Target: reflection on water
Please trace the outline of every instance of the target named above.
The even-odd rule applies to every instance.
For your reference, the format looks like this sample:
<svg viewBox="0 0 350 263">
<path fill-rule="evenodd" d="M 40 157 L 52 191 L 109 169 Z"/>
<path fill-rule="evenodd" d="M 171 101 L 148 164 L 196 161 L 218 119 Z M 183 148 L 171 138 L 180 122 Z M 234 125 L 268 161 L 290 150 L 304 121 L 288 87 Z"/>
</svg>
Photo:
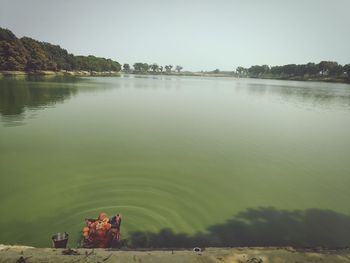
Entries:
<svg viewBox="0 0 350 263">
<path fill-rule="evenodd" d="M 4 122 L 8 124 L 20 124 L 25 118 L 24 113 L 29 110 L 36 110 L 47 106 L 51 106 L 57 103 L 62 103 L 76 93 L 78 89 L 74 85 L 75 79 L 61 79 L 63 78 L 48 79 L 43 82 L 39 79 L 21 80 L 17 80 L 6 78 L 1 80 L 0 81 L 0 113 Z"/>
<path fill-rule="evenodd" d="M 332 104 L 337 106 L 350 107 L 350 85 L 346 84 L 311 82 L 290 81 L 264 80 L 263 81 L 249 80 L 249 82 L 242 85 L 238 85 L 241 89 L 245 89 L 253 95 L 270 95 L 272 94 L 280 96 L 284 100 L 288 101 L 294 99 L 298 101 L 298 103 L 305 102 L 320 105 Z"/>
<path fill-rule="evenodd" d="M 8 77 L 0 79 L 0 115 L 4 126 L 17 126 L 25 124 L 25 120 L 35 117 L 35 111 L 49 107 L 53 107 L 58 103 L 63 103 L 79 92 L 90 92 L 101 91 L 112 88 L 110 87 L 116 88 L 120 87 L 114 83 L 113 85 L 107 81 L 101 81 L 96 78 L 84 78 L 61 76 L 50 77 L 40 76 L 28 76 L 22 79 L 19 79 Z"/>
<path fill-rule="evenodd" d="M 269 96 L 274 95 L 279 96 L 282 100 L 289 101 L 295 100 L 298 103 L 309 103 L 320 106 L 350 107 L 350 84 L 304 81 L 292 81 L 280 80 L 258 79 L 246 79 L 202 77 L 175 76 L 133 75 L 135 76 L 126 75 L 122 78 L 129 78 L 131 79 L 123 84 L 139 88 L 166 88 L 173 87 L 178 88 L 209 87 L 226 89 L 227 88 L 233 89 L 237 91 L 246 92 L 250 95 L 256 97 L 260 97 L 263 95 Z"/>
<path fill-rule="evenodd" d="M 245 91 L 254 96 L 260 96 L 272 94 L 280 96 L 287 101 L 292 99 L 296 99 L 300 102 L 309 102 L 323 105 L 332 104 L 350 107 L 350 90 L 349 85 L 343 84 L 291 81 L 264 80 L 248 79 L 228 79 L 222 78 L 218 79 L 206 78 L 180 77 L 135 75 L 135 76 L 126 75 L 119 79 L 120 83 L 115 83 L 116 79 L 105 78 L 99 79 L 95 77 L 93 83 L 87 79 L 83 79 L 71 77 L 64 77 L 44 78 L 36 76 L 27 77 L 27 80 L 17 80 L 9 78 L 0 79 L 0 112 L 5 123 L 16 122 L 23 120 L 26 110 L 34 110 L 53 105 L 57 103 L 62 103 L 78 92 L 78 83 L 89 83 L 94 87 L 87 90 L 94 91 L 102 90 L 109 86 L 114 81 L 113 88 L 122 86 L 127 88 L 131 87 L 140 88 L 155 88 L 159 87 L 166 88 L 173 87 L 173 82 L 184 81 L 190 84 L 192 80 L 199 81 L 196 85 L 200 86 L 202 81 L 213 81 L 212 85 L 216 87 L 221 86 L 225 88 L 228 84 L 233 89 L 240 91 Z M 168 84 L 162 85 L 161 82 L 169 82 Z M 179 83 L 175 83 L 176 87 L 180 87 Z"/>
</svg>

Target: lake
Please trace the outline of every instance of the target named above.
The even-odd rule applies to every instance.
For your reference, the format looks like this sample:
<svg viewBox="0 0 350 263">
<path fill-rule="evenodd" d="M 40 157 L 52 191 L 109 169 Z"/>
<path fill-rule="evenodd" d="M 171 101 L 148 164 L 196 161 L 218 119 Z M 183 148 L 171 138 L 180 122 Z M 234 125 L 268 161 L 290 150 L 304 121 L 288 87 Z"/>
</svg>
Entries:
<svg viewBox="0 0 350 263">
<path fill-rule="evenodd" d="M 123 213 L 122 238 L 136 231 L 157 233 L 163 229 L 171 229 L 170 234 L 183 233 L 188 236 L 215 231 L 233 221 L 252 226 L 249 233 L 255 233 L 268 224 L 272 227 L 273 218 L 293 218 L 306 228 L 319 222 L 317 215 L 330 215 L 335 226 L 338 221 L 348 225 L 350 214 L 350 84 L 247 79 L 194 77 L 125 75 L 116 77 L 28 80 L 0 79 L 0 244 L 22 244 L 45 247 L 51 245 L 50 235 L 66 230 L 71 235 L 70 246 L 75 246 L 86 218 L 97 217 L 100 212 Z M 318 214 L 309 222 L 310 210 Z M 245 244 L 242 236 L 236 244 Z M 349 242 L 349 238 L 341 240 L 341 245 Z M 342 232 L 349 234 L 349 229 Z"/>
</svg>

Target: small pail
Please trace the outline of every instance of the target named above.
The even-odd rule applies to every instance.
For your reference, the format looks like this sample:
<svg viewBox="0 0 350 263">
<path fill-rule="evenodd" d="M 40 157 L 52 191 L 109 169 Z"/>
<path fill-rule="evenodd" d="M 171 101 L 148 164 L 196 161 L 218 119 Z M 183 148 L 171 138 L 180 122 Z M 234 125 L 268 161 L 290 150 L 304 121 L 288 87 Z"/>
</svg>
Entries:
<svg viewBox="0 0 350 263">
<path fill-rule="evenodd" d="M 54 248 L 66 248 L 68 240 L 69 235 L 65 232 L 63 233 L 58 233 L 52 236 L 52 239 Z"/>
</svg>

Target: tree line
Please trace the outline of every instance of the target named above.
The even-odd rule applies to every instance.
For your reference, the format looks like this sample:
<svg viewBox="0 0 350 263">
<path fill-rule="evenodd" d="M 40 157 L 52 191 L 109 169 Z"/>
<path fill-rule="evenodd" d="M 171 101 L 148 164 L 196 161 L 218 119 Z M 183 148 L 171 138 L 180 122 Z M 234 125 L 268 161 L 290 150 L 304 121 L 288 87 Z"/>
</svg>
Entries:
<svg viewBox="0 0 350 263">
<path fill-rule="evenodd" d="M 150 64 L 146 63 L 138 62 L 133 64 L 133 70 L 132 70 L 130 65 L 126 63 L 126 64 L 123 65 L 123 71 L 128 73 L 132 72 L 139 73 L 153 72 L 154 73 L 163 73 L 163 72 L 167 73 L 171 73 L 173 68 L 173 65 L 169 65 L 161 66 L 155 63 Z M 183 68 L 182 66 L 178 65 L 175 67 L 175 71 L 176 71 L 179 73 Z"/>
<path fill-rule="evenodd" d="M 41 70 L 47 70 L 58 71 L 63 70 L 72 71 L 76 70 L 80 71 L 94 71 L 98 72 L 111 71 L 121 71 L 121 65 L 117 62 L 110 59 L 96 57 L 91 55 L 87 56 L 75 56 L 69 53 L 58 45 L 38 41 L 28 37 L 17 38 L 9 29 L 0 28 L 0 70 L 8 70 L 27 71 L 29 72 Z"/>
<path fill-rule="evenodd" d="M 350 64 L 342 65 L 332 61 L 321 61 L 320 63 L 294 64 L 290 64 L 279 66 L 255 65 L 248 68 L 240 66 L 232 71 L 221 71 L 218 69 L 211 71 L 201 72 L 207 74 L 217 74 L 232 75 L 238 77 L 263 78 L 290 79 L 298 79 L 302 80 L 313 79 L 336 79 L 342 81 L 350 81 Z M 151 64 L 139 62 L 133 64 L 133 70 L 129 64 L 123 64 L 123 71 L 129 73 L 149 73 L 147 72 L 156 73 L 169 73 L 173 72 L 173 65 L 160 66 L 155 63 Z M 180 73 L 183 67 L 178 64 L 175 68 L 176 72 Z"/>
<path fill-rule="evenodd" d="M 290 79 L 292 78 L 299 79 L 311 77 L 326 78 L 337 78 L 350 79 L 350 64 L 341 65 L 336 62 L 332 61 L 322 61 L 319 63 L 295 64 L 289 64 L 280 66 L 256 65 L 246 68 L 240 66 L 235 69 L 234 74 L 240 77 L 267 78 L 271 78 Z"/>
<path fill-rule="evenodd" d="M 92 56 L 75 56 L 69 53 L 58 45 L 54 45 L 46 42 L 41 42 L 28 37 L 17 38 L 11 31 L 0 27 L 0 70 L 36 71 L 41 70 L 47 70 L 58 71 L 62 70 L 73 71 L 94 71 L 98 72 L 113 71 L 121 71 L 121 65 L 116 61 L 109 59 Z M 312 79 L 332 79 L 350 81 L 350 64 L 342 65 L 332 61 L 321 61 L 320 63 L 294 64 L 290 64 L 279 66 L 255 65 L 247 68 L 240 66 L 231 72 L 224 73 L 239 77 L 265 78 L 288 79 L 299 79 L 303 80 Z M 146 63 L 138 62 L 133 64 L 133 70 L 129 64 L 123 64 L 123 72 L 145 73 L 149 72 L 156 73 L 170 73 L 174 71 L 180 73 L 183 67 L 179 65 L 175 67 L 171 64 L 162 66 L 155 63 Z M 217 69 L 207 74 L 216 74 L 223 73 Z"/>
</svg>

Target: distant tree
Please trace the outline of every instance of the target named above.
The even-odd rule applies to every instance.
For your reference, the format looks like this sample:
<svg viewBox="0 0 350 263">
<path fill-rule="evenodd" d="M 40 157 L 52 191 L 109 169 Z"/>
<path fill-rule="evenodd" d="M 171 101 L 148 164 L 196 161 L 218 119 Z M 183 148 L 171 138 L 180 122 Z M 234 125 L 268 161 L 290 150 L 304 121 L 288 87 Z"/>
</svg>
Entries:
<svg viewBox="0 0 350 263">
<path fill-rule="evenodd" d="M 318 66 L 314 63 L 309 62 L 309 63 L 306 64 L 306 74 L 311 75 L 317 75 L 315 74 L 319 73 Z"/>
<path fill-rule="evenodd" d="M 173 67 L 173 65 L 166 65 L 165 68 L 166 72 L 169 73 L 170 73 Z"/>
<path fill-rule="evenodd" d="M 48 69 L 47 67 L 49 60 L 47 54 L 41 45 L 40 42 L 28 37 L 24 37 L 20 39 L 26 49 L 28 50 L 29 55 L 27 61 L 26 68 L 24 68 L 28 71 L 44 70 Z"/>
<path fill-rule="evenodd" d="M 133 65 L 135 71 L 137 72 L 141 72 L 143 73 L 148 71 L 149 69 L 149 65 L 147 63 L 143 63 L 140 62 L 136 63 Z"/>
<path fill-rule="evenodd" d="M 245 68 L 241 66 L 238 66 L 236 69 L 236 74 L 237 72 L 238 76 L 246 76 L 248 72 L 248 69 Z"/>
<path fill-rule="evenodd" d="M 254 65 L 256 66 L 251 66 L 248 70 L 249 75 L 253 77 L 258 77 L 265 73 L 265 74 L 269 72 L 270 69 L 268 65 L 264 65 L 260 66 L 258 65 Z"/>
<path fill-rule="evenodd" d="M 306 74 L 307 70 L 307 68 L 305 64 L 298 64 L 300 65 L 296 65 L 295 71 L 295 75 L 298 76 L 304 76 Z"/>
<path fill-rule="evenodd" d="M 126 64 L 123 65 L 123 68 L 124 72 L 130 72 L 130 65 L 126 63 Z"/>
<path fill-rule="evenodd" d="M 5 41 L 13 41 L 17 39 L 17 37 L 8 29 L 0 28 L 0 41 L 4 40 Z"/>
<path fill-rule="evenodd" d="M 156 72 L 159 70 L 159 66 L 155 63 L 152 63 L 154 64 L 150 65 L 151 70 L 155 73 Z"/>
<path fill-rule="evenodd" d="M 28 53 L 26 49 L 24 48 L 23 44 L 10 30 L 6 29 L 0 28 L 0 70 L 24 70 L 27 62 Z"/>
<path fill-rule="evenodd" d="M 134 71 L 139 72 L 140 72 L 142 67 L 142 63 L 136 62 L 138 63 L 134 63 L 133 65 Z"/>
<path fill-rule="evenodd" d="M 121 64 L 116 61 L 112 61 L 111 67 L 112 71 L 114 71 L 119 72 L 121 69 Z"/>
<path fill-rule="evenodd" d="M 178 73 L 184 68 L 182 66 L 178 65 L 176 66 L 176 70 Z"/>
<path fill-rule="evenodd" d="M 27 51 L 23 46 L 23 44 L 18 40 L 16 39 L 12 41 L 5 41 L 1 40 L 0 43 L 0 70 L 24 70 L 26 66 L 27 62 L 27 55 L 28 57 Z"/>
<path fill-rule="evenodd" d="M 323 75 L 328 75 L 329 73 L 333 68 L 338 66 L 338 63 L 337 62 L 327 61 L 321 61 L 318 65 L 320 73 Z"/>
<path fill-rule="evenodd" d="M 142 71 L 145 72 L 147 72 L 150 68 L 149 64 L 145 63 L 143 63 L 142 67 Z"/>
<path fill-rule="evenodd" d="M 334 66 L 329 69 L 329 75 L 334 76 L 332 77 L 340 76 L 344 73 L 343 66 L 342 66 L 338 64 L 339 65 Z"/>
<path fill-rule="evenodd" d="M 163 72 L 163 66 L 160 66 L 159 68 L 160 72 Z"/>
<path fill-rule="evenodd" d="M 269 66 L 265 64 L 266 65 L 263 65 L 261 66 L 263 70 L 264 75 L 265 74 L 269 73 L 270 67 Z"/>
<path fill-rule="evenodd" d="M 343 66 L 343 70 L 347 75 L 347 76 L 350 80 L 350 64 L 347 64 Z"/>
<path fill-rule="evenodd" d="M 38 42 L 38 43 L 42 48 L 45 53 L 46 53 L 47 61 L 46 66 L 47 64 L 47 69 L 52 70 L 63 70 L 61 69 L 68 70 L 72 70 L 73 68 L 70 57 L 70 55 L 66 50 L 62 48 L 58 45 L 53 45 L 49 43 L 43 42 Z"/>
<path fill-rule="evenodd" d="M 282 67 L 280 66 L 272 66 L 270 69 L 270 73 L 275 76 L 280 76 L 282 73 Z"/>
<path fill-rule="evenodd" d="M 297 71 L 298 67 L 296 64 L 286 64 L 288 65 L 283 65 L 282 68 L 282 73 L 285 75 L 289 76 L 293 76 L 297 75 Z"/>
</svg>

